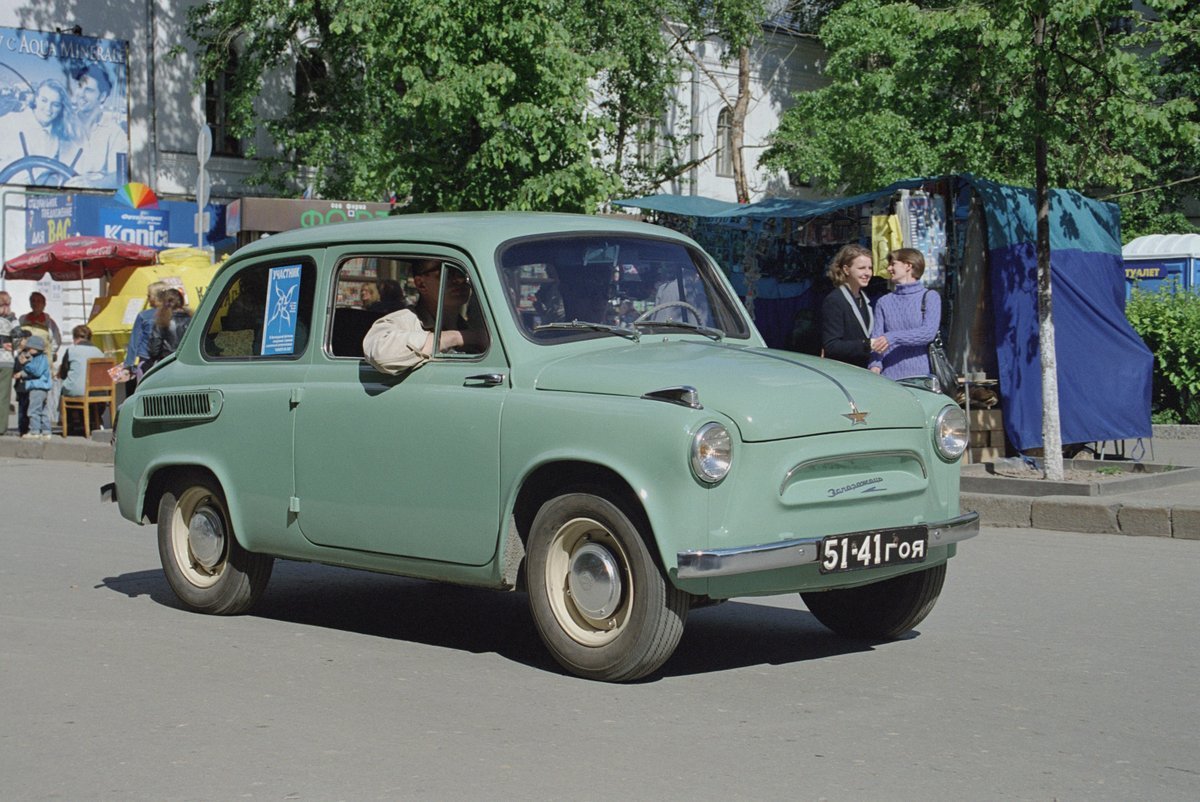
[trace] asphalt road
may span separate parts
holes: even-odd
[[[837,639],[813,620],[796,596],[736,601],[692,612],[680,649],[659,674],[633,686],[603,685],[565,676],[541,649],[521,594],[499,594],[309,565],[280,562],[259,610],[241,618],[212,618],[180,610],[160,573],[153,530],[124,521],[97,497],[111,470],[87,464],[0,460],[3,560],[0,564],[0,797],[6,800],[671,799],[706,800],[1015,799],[1200,800],[1200,542],[993,528],[961,546],[936,609],[910,640],[875,646]]]

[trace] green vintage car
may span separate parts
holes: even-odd
[[[896,383],[848,365],[767,348],[716,264],[692,240],[659,227],[609,218],[555,214],[472,213],[412,216],[284,233],[241,248],[219,271],[176,353],[153,367],[121,409],[116,430],[114,494],[124,518],[155,524],[166,579],[187,608],[218,615],[246,612],[265,591],[275,557],[528,593],[533,622],[552,655],[571,673],[602,680],[634,680],[658,669],[674,651],[690,607],[735,597],[798,592],[817,620],[845,636],[887,640],[914,628],[935,604],[957,542],[978,533],[978,516],[959,510],[959,461],[967,444],[966,416],[927,380]],[[436,293],[444,302],[422,320],[414,366],[397,369],[364,358],[364,342]]]

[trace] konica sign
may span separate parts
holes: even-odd
[[[26,221],[26,247],[30,248],[74,235],[97,236],[123,240],[160,249],[195,244],[194,220],[195,204],[188,202],[159,200],[159,208],[136,209],[117,204],[111,197],[64,193],[44,196],[32,196],[27,200]],[[204,234],[205,245],[217,247],[224,241],[224,205],[210,204],[205,208],[211,222]]]
[[[159,209],[132,209],[117,207],[100,209],[100,218],[103,237],[160,249],[168,247],[170,240],[169,213]]]

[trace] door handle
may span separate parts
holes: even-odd
[[[486,373],[469,376],[464,379],[464,386],[496,386],[502,384],[505,380],[505,375],[500,373]]]

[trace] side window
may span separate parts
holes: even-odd
[[[388,363],[403,366],[411,360],[415,365],[427,357],[456,359],[485,352],[490,341],[479,304],[468,276],[461,266],[449,261],[412,255],[391,256],[355,256],[344,259],[338,266],[335,276],[334,305],[326,349],[334,357],[363,358],[363,340],[378,318],[404,310],[406,314],[389,318],[398,336],[389,336],[390,348],[399,350],[384,358]],[[439,336],[433,339],[435,328]]]
[[[294,358],[304,353],[311,329],[316,267],[306,259],[282,262],[253,265],[240,271],[226,287],[207,324],[202,346],[206,357],[219,359]]]
[[[474,291],[469,276],[461,267],[449,262],[438,263],[431,261],[414,268],[419,277],[416,281],[418,292],[416,310],[427,319],[436,315],[437,346],[433,358],[470,359],[487,351],[490,343],[490,336],[485,325],[478,297]]]
[[[375,321],[382,316],[410,307],[416,293],[410,278],[410,260],[394,257],[370,256],[357,256],[344,259],[336,269],[332,321],[326,347],[327,354],[337,357],[363,358],[363,339]]]

